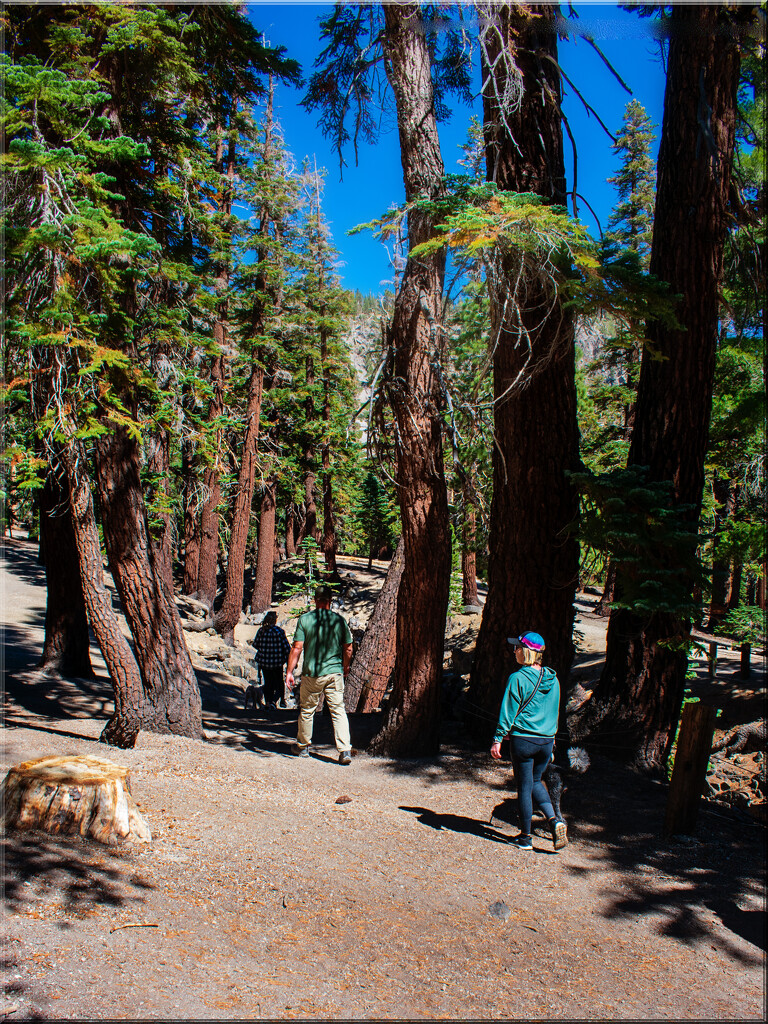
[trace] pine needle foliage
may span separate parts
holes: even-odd
[[[365,541],[365,549],[370,562],[382,546],[392,546],[396,527],[397,513],[392,501],[381,481],[370,469],[363,480],[355,512],[356,524]]]
[[[201,415],[211,386],[198,374],[202,357],[214,349],[213,327],[218,302],[213,269],[232,256],[241,221],[222,215],[220,200],[227,178],[216,161],[217,144],[254,136],[249,110],[262,89],[265,70],[298,82],[298,66],[279,51],[264,46],[248,19],[230,5],[193,8],[104,4],[94,6],[15,7],[7,12],[6,53],[3,60],[2,126],[5,143],[2,164],[7,197],[4,213],[8,285],[4,345],[7,408],[26,411],[38,445],[18,443],[12,458],[69,440],[88,441],[121,426],[137,439],[157,429],[180,431],[206,447]],[[149,495],[160,492],[149,475]]]
[[[695,523],[690,522],[690,507],[673,504],[670,484],[648,481],[645,467],[627,467],[600,474],[586,472],[571,474],[571,479],[582,495],[579,535],[588,556],[611,556],[622,573],[622,590],[613,603],[615,608],[626,608],[641,616],[657,613],[669,613],[687,618],[693,617],[699,606],[692,596],[691,580],[701,581],[701,571],[696,551],[700,540]]]
[[[379,219],[357,226],[353,231],[369,230],[384,241],[399,232],[411,208],[430,213],[438,220],[435,236],[412,251],[412,256],[427,255],[446,247],[467,266],[481,265],[490,288],[498,295],[506,290],[505,327],[517,320],[527,281],[542,282],[552,298],[558,296],[564,308],[590,317],[607,313],[634,333],[642,335],[650,317],[674,326],[674,299],[667,286],[643,271],[636,253],[624,251],[615,254],[600,247],[580,222],[569,215],[564,207],[553,205],[535,194],[500,191],[494,183],[484,183],[464,175],[448,175],[444,180],[444,194],[435,200],[420,199],[411,204],[392,209]]]

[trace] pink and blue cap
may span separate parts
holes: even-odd
[[[515,638],[508,638],[507,642],[514,647],[525,647],[536,652],[542,652],[545,648],[545,643],[540,634],[532,631],[528,631]]]

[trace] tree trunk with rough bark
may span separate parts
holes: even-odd
[[[384,583],[376,602],[364,636],[345,681],[345,705],[349,712],[369,712],[377,709],[385,695],[395,665],[396,651],[396,621],[398,594],[404,566],[404,542],[401,536],[391,561]]]
[[[326,568],[328,572],[335,577],[339,576],[337,561],[338,540],[336,530],[336,525],[333,498],[333,478],[331,473],[328,471],[323,473],[322,479],[323,485],[323,498],[324,518],[323,539],[322,546]]]
[[[616,569],[616,564],[614,559],[609,559],[603,592],[599,601],[595,608],[595,614],[604,617],[609,617],[611,610],[611,605],[615,597],[616,578],[617,574]]]
[[[297,546],[300,546],[305,537],[309,537],[319,543],[321,538],[320,532],[317,522],[317,507],[315,493],[315,488],[317,477],[314,467],[315,463],[315,449],[311,445],[306,448],[304,455],[304,470],[305,516],[298,535]],[[305,366],[306,385],[308,394],[305,403],[305,416],[308,424],[317,419],[312,394],[316,378],[314,361],[311,355],[307,355]]]
[[[331,470],[331,442],[330,438],[331,420],[331,399],[332,383],[328,366],[328,339],[325,331],[321,329],[320,338],[321,360],[323,367],[323,403],[322,418],[325,425],[325,438],[322,445],[322,478],[323,524],[322,548],[327,570],[335,578],[339,577],[337,562],[338,543],[333,493],[333,476]],[[324,270],[321,264],[320,287],[324,287]],[[318,203],[318,222],[320,217],[319,201]]]
[[[203,477],[205,496],[201,511],[200,524],[200,539],[198,561],[197,595],[199,600],[208,605],[212,618],[213,608],[217,592],[218,551],[219,543],[219,505],[221,501],[220,468],[223,440],[220,428],[215,427],[213,462],[206,467]],[[213,357],[211,364],[211,379],[213,392],[210,405],[209,420],[214,423],[224,412],[223,389],[224,362],[221,354]]]
[[[440,320],[445,262],[444,253],[408,259],[397,296],[388,340],[393,356],[392,377],[388,384],[396,444],[396,480],[401,513],[405,563],[398,596],[397,621],[397,652],[393,692],[385,727],[371,742],[372,753],[406,757],[431,755],[439,751],[440,700],[445,630],[451,566],[451,549],[440,415],[443,399],[435,366],[444,352],[445,338]],[[387,76],[395,96],[406,201],[434,198],[441,192],[444,170],[435,118],[429,49],[418,4],[385,5],[384,46]],[[413,209],[407,218],[410,249],[434,236],[436,224],[433,214]]]
[[[296,531],[295,527],[296,519],[296,512],[293,502],[289,502],[286,511],[285,550],[286,560],[295,557],[296,551]]]
[[[768,568],[764,561],[756,586],[756,593],[755,602],[757,606],[764,610],[768,607],[768,603],[766,583],[768,579]]]
[[[713,534],[713,552],[711,594],[707,629],[712,633],[718,629],[728,609],[733,587],[732,561],[729,552],[722,553],[722,535],[724,530],[735,518],[738,501],[738,486],[716,474],[713,481],[713,487],[716,504]]]
[[[225,590],[222,606],[215,617],[215,628],[225,641],[233,642],[235,626],[239,621],[243,603],[245,559],[257,465],[257,450],[264,380],[264,372],[260,362],[254,361],[251,369],[246,416],[246,428],[243,444],[238,482],[234,498]]]
[[[265,378],[264,350],[257,344],[252,351],[245,428],[237,487],[234,498],[224,600],[215,620],[216,631],[228,642],[233,642],[234,630],[242,611],[246,552],[258,463],[257,452]],[[253,290],[257,297],[252,308],[250,329],[252,340],[262,337],[267,329],[264,294],[270,292],[279,307],[274,285],[269,284],[266,263],[269,257],[264,244],[273,231],[278,239],[281,232],[269,203],[265,198],[260,209],[256,248],[257,274]],[[270,75],[268,98],[264,126],[265,131],[262,158],[265,166],[270,166],[273,155],[273,120],[274,82]],[[258,558],[267,560],[271,593],[272,552],[273,542],[270,534],[265,550],[259,542]],[[234,147],[231,145],[228,168],[230,174],[234,173]],[[259,585],[257,564],[256,600],[260,602],[265,599]],[[272,506],[272,534],[274,530],[274,500]]]
[[[161,428],[149,433],[146,444],[146,453],[147,471],[155,477],[153,487],[159,495],[160,505],[166,505],[170,490],[170,436],[168,430]],[[170,594],[174,594],[173,565],[173,530],[170,513],[166,507],[162,507],[157,517],[157,524],[151,532],[154,559],[159,575]]]
[[[305,537],[309,537],[316,541],[320,540],[320,534],[317,522],[317,506],[315,496],[315,487],[317,476],[313,470],[307,469],[305,473],[304,483],[305,501],[305,515],[298,534],[297,547],[300,546]],[[308,451],[306,457],[308,462],[312,456],[312,452]]]
[[[506,264],[498,280],[490,283],[493,338],[497,338],[493,359],[495,445],[493,453],[493,494],[490,523],[488,589],[471,677],[471,700],[485,711],[485,718],[474,718],[471,725],[489,740],[497,716],[509,672],[506,638],[532,629],[542,634],[546,643],[545,663],[555,670],[564,688],[573,656],[573,603],[578,579],[579,553],[577,541],[568,531],[578,513],[578,498],[565,473],[579,466],[573,320],[547,282],[528,271],[518,290],[518,320],[505,311],[517,270]],[[556,26],[557,8],[542,4],[526,4],[524,13],[508,4],[496,6],[485,35],[489,62],[483,67],[483,98],[488,178],[504,190],[536,193],[551,203],[566,204]],[[503,113],[499,102],[515,66],[523,82],[520,105]],[[524,385],[512,387],[519,376]]]
[[[476,563],[476,552],[471,549],[462,550],[462,607],[478,607],[479,598],[477,586]]]
[[[683,506],[680,519],[695,528],[700,514],[714,372],[723,252],[728,221],[740,61],[737,30],[754,17],[754,6],[676,5],[672,9],[663,123],[658,160],[657,193],[650,272],[670,285],[672,293],[682,296],[677,308],[679,331],[652,321],[648,326],[650,345],[643,353],[629,465],[649,467],[648,480],[671,483],[673,506]],[[663,773],[678,720],[685,682],[690,621],[666,610],[639,616],[626,609],[616,609],[610,617],[604,672],[578,723],[579,732],[614,748],[615,753],[639,768],[657,774]],[[672,569],[680,567],[679,551],[660,552]],[[618,566],[617,594],[621,595],[625,567]]]
[[[204,483],[207,495],[201,512],[200,543],[197,593],[200,600],[209,606],[212,619],[217,592],[219,553],[219,506],[221,499],[221,466],[223,458],[223,432],[217,425],[214,429],[213,457],[204,473]],[[218,265],[216,273],[216,291],[220,298],[213,332],[217,354],[211,360],[211,376],[212,394],[208,419],[215,423],[224,413],[225,352],[227,341],[228,301],[226,295],[230,280],[229,260],[225,257]],[[225,218],[231,215],[235,169],[235,139],[230,137],[227,150],[226,169],[226,183],[221,186],[218,199],[219,211]],[[220,175],[225,174],[224,131],[222,124],[217,126],[218,139],[216,154],[216,167]]]
[[[251,599],[252,612],[264,612],[270,608],[272,600],[273,579],[275,559],[276,515],[276,481],[270,480],[265,483],[262,497],[259,524],[258,544],[253,595]]]
[[[476,569],[476,512],[468,480],[463,487],[463,509],[461,561],[462,577],[462,603],[464,607],[471,606],[478,606],[477,574]]]
[[[95,517],[90,483],[84,465],[84,455],[75,449],[70,449],[62,457],[67,475],[70,508],[85,602],[89,621],[106,664],[114,694],[114,712],[101,735],[101,741],[122,748],[133,747],[142,724],[140,711],[145,699],[139,667],[133,652],[122,632],[119,621],[113,609],[112,598],[104,583],[102,554]]]
[[[743,565],[739,562],[731,563],[726,600],[726,612],[733,610],[739,606],[743,574]]]
[[[89,653],[90,642],[86,609],[76,540],[70,512],[69,487],[64,471],[57,461],[50,466],[39,500],[40,528],[40,542],[44,560],[47,587],[46,598],[45,637],[39,668],[44,672],[85,678],[93,676]]]
[[[124,428],[112,424],[110,434],[95,443],[96,473],[105,542],[112,572],[124,612],[134,639],[145,699],[136,710],[142,727],[152,732],[177,734],[198,738],[202,735],[201,697],[197,680],[190,659],[173,595],[168,593],[159,576],[148,532],[139,472],[139,452],[137,443]]]
[[[190,596],[197,594],[200,548],[200,517],[198,512],[197,489],[197,479],[192,445],[188,437],[183,437],[181,444],[183,500],[184,512],[183,523],[184,545],[184,575],[181,593]]]

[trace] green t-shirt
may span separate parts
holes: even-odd
[[[328,609],[320,608],[303,614],[298,620],[293,642],[303,642],[303,674],[312,677],[316,677],[343,672],[342,650],[344,644],[352,644],[352,636],[347,623],[341,615]]]

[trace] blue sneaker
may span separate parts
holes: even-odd
[[[532,851],[533,849],[531,835],[526,835],[521,833],[510,841],[513,846],[522,851]]]

